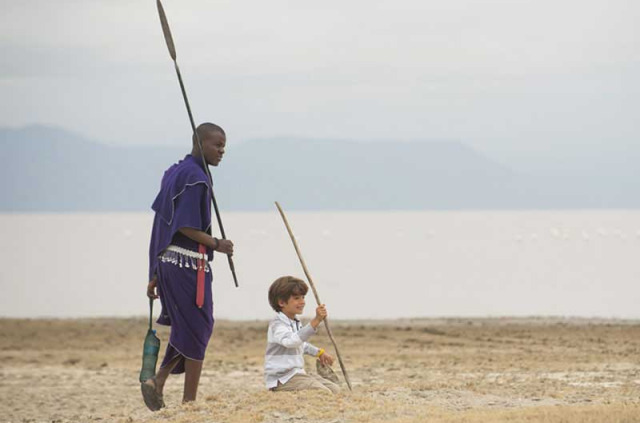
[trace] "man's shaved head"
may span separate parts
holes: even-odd
[[[226,136],[225,131],[219,126],[213,123],[207,122],[199,125],[196,130],[198,137],[202,140],[207,138],[213,133],[218,132]],[[192,138],[194,145],[197,143],[196,135],[194,134]]]
[[[222,159],[225,151],[226,141],[226,135],[223,129],[218,125],[211,123],[203,123],[197,127],[196,132],[193,136],[193,145],[191,155],[200,159],[204,156],[204,160],[208,165],[217,166]],[[196,134],[200,141],[202,145],[198,145]]]

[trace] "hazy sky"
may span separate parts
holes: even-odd
[[[224,126],[234,141],[260,137],[294,136],[363,139],[456,139],[499,157],[575,150],[581,148],[622,150],[640,142],[640,2],[633,0],[540,0],[528,1],[438,0],[265,1],[167,0],[163,1],[176,42],[178,58],[197,121],[211,120]],[[190,130],[173,68],[165,46],[154,1],[112,0],[0,0],[0,126],[17,126],[33,123],[56,124],[108,143],[183,145]]]

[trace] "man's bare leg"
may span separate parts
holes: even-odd
[[[165,366],[160,368],[157,372],[155,377],[156,383],[156,390],[161,396],[163,393],[163,389],[166,382],[171,372],[179,362],[182,357],[181,355],[178,355]]]
[[[197,392],[201,373],[203,365],[203,361],[190,360],[185,358],[185,379],[183,399],[183,403],[194,401],[196,400]]]

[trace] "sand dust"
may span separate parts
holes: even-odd
[[[262,370],[267,322],[217,322],[202,376],[198,402],[184,406],[180,404],[183,377],[171,377],[164,392],[167,408],[155,414],[145,409],[137,381],[146,326],[145,319],[0,320],[0,422],[326,422],[534,422],[640,422],[640,321],[529,318],[525,319],[437,319],[333,322],[332,326],[355,390],[332,396],[320,392],[270,393],[263,387]],[[331,347],[324,330],[312,340],[318,346]],[[165,347],[169,334],[163,327],[159,333]],[[307,359],[308,369],[315,371],[314,361]]]

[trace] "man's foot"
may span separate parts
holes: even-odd
[[[157,411],[165,407],[163,400],[163,396],[158,392],[155,378],[151,378],[141,383],[141,390],[144,402],[147,407],[152,411]]]

